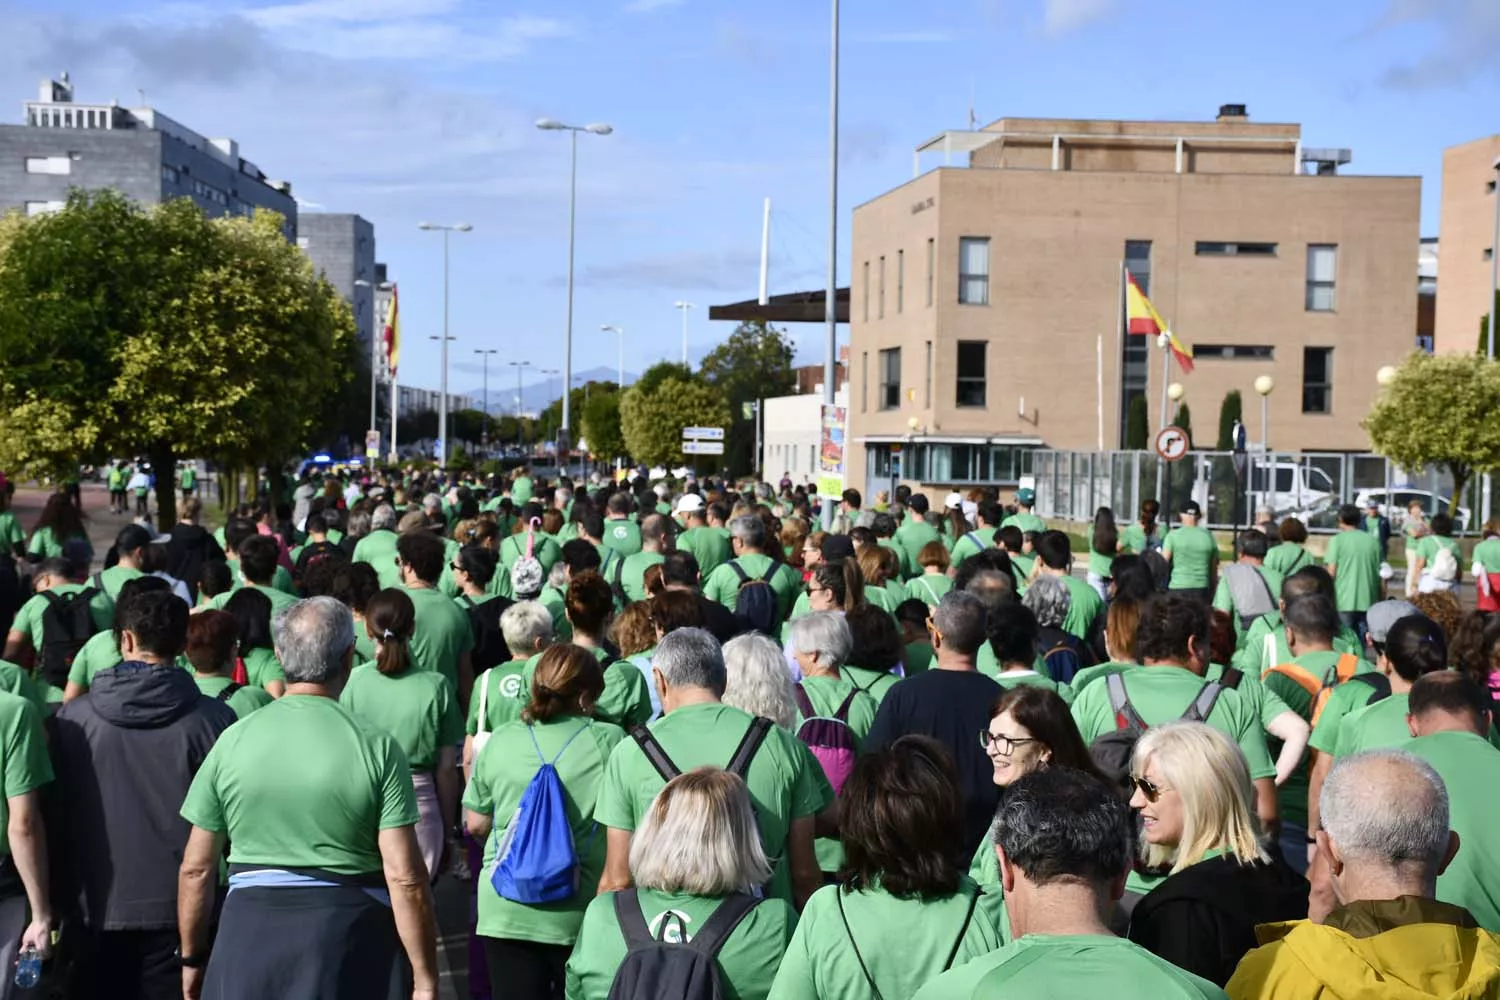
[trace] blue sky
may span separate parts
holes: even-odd
[[[706,307],[755,295],[762,198],[773,197],[772,291],[822,287],[826,265],[828,4],[814,0],[316,0],[272,4],[259,0],[0,0],[0,94],[15,122],[40,77],[69,69],[80,101],[147,102],[202,133],[239,139],[242,153],[321,210],[358,212],[376,223],[379,254],[401,285],[406,346],[402,382],[435,386],[438,365],[426,337],[441,324],[441,246],[417,222],[472,222],[475,232],[454,238],[452,282],[453,388],[479,386],[471,349],[496,348],[491,385],[514,384],[507,360],[561,369],[566,254],[567,136],[534,129],[537,117],[613,124],[614,136],[581,138],[574,370],[615,365],[616,340],[598,330],[606,322],[625,327],[627,370],[680,353],[679,299],[691,300],[691,355],[702,356],[731,329],[706,322]],[[1222,102],[1247,103],[1253,120],[1302,122],[1308,145],[1352,147],[1352,172],[1423,176],[1423,234],[1436,235],[1442,148],[1496,130],[1500,97],[1500,4],[1493,0],[1271,0],[1253,5],[1207,0],[864,0],[844,3],[840,241],[846,251],[849,208],[909,179],[913,146],[944,129],[966,127],[971,99],[981,124],[1003,116],[1208,119]],[[805,361],[821,360],[821,328],[795,329]]]

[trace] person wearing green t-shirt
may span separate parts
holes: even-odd
[[[1308,537],[1306,526],[1298,518],[1289,517],[1282,520],[1277,529],[1278,542],[1269,549],[1264,561],[1265,567],[1284,578],[1307,566],[1316,565],[1318,560],[1304,547]]]
[[[700,572],[705,579],[718,567],[731,558],[731,544],[727,534],[708,525],[708,513],[703,504],[702,498],[694,494],[686,494],[679,502],[679,510],[686,504],[685,517],[685,530],[677,538],[677,548],[692,552],[698,563]]]
[[[595,572],[583,572],[570,580],[567,593],[567,615],[572,631],[572,643],[589,651],[600,662],[604,675],[604,690],[596,700],[593,713],[596,718],[629,729],[645,723],[652,715],[651,701],[645,678],[639,669],[627,661],[616,658],[605,649],[605,633],[614,609],[613,595],[604,580]],[[530,658],[523,670],[523,679],[520,697],[523,701],[529,697],[540,654]]]
[[[69,669],[61,700],[66,703],[88,692],[99,673],[113,668],[123,662],[115,630],[111,628],[91,636],[78,651]],[[122,584],[114,608],[114,621],[118,621],[123,606],[141,594],[156,592],[171,592],[171,585],[157,577],[137,576]]]
[[[1244,645],[1246,632],[1256,619],[1277,610],[1282,577],[1264,565],[1269,546],[1266,536],[1257,529],[1246,529],[1235,541],[1239,557],[1235,563],[1222,569],[1212,602],[1212,607],[1230,614],[1233,625],[1237,649]]]
[[[1384,642],[1376,646],[1383,651],[1377,668],[1386,679],[1390,693],[1384,698],[1374,697],[1362,705],[1357,702],[1339,723],[1333,756],[1342,757],[1371,750],[1398,747],[1409,738],[1408,713],[1410,691],[1417,681],[1428,674],[1448,669],[1448,642],[1438,623],[1420,614],[1409,614],[1392,625]],[[1334,693],[1353,685],[1341,684]]]
[[[1157,522],[1160,510],[1157,502],[1153,499],[1148,499],[1142,502],[1137,520],[1121,532],[1121,550],[1140,555],[1161,549],[1162,541]]]
[[[1483,538],[1475,547],[1472,554],[1472,572],[1475,578],[1477,608],[1482,611],[1500,610],[1500,519],[1491,519],[1484,524]]]
[[[295,604],[280,619],[278,637],[288,683],[286,696],[226,729],[198,769],[180,812],[192,826],[182,861],[179,906],[184,994],[309,995],[323,989],[345,996],[385,996],[398,962],[391,920],[406,930],[400,939],[418,996],[437,996],[436,928],[431,889],[414,830],[420,820],[408,760],[394,737],[361,721],[336,701],[348,678],[355,644],[349,608],[332,598],[316,597]],[[219,872],[226,844],[232,884],[208,952]],[[390,902],[371,897],[364,884],[386,887]],[[298,873],[328,872],[333,878],[297,877]]]
[[[10,980],[18,952],[33,948],[44,957],[51,955],[55,922],[46,856],[48,833],[43,823],[40,789],[54,780],[54,772],[43,731],[41,714],[32,702],[15,694],[0,692],[0,774],[3,778],[3,794],[0,798],[0,857],[4,857],[13,879],[0,928],[0,960]],[[90,829],[91,836],[99,838],[99,831]]]
[[[908,599],[920,600],[930,608],[940,603],[942,596],[952,589],[953,583],[948,574],[951,561],[946,548],[939,540],[935,539],[926,544],[917,554],[917,564],[922,572],[905,583],[905,591]]]
[[[296,602],[296,595],[277,588],[274,584],[278,571],[283,569],[277,562],[279,550],[275,539],[268,535],[252,534],[238,544],[238,561],[232,565],[238,569],[238,578],[233,589],[214,598],[209,605],[211,609],[222,610],[233,595],[242,589],[252,589],[264,593],[271,603],[273,618]]]
[[[524,672],[527,663],[554,643],[555,635],[550,613],[538,602],[518,602],[505,609],[501,616],[501,630],[512,658],[486,671],[476,679],[467,709],[463,758],[465,773],[469,773],[479,748],[502,726],[517,719],[526,702]]]
[[[1074,694],[1066,679],[1062,683],[1036,670],[1038,650],[1043,649],[1039,624],[1030,603],[1022,604],[1007,602],[991,609],[988,616],[988,645],[992,653],[996,672],[989,675],[1007,691],[1021,685],[1037,687],[1054,692],[1067,704],[1071,704]],[[1036,596],[1034,591],[1027,601],[1034,603]],[[1045,592],[1048,583],[1040,588]]]
[[[121,586],[127,581],[141,576],[145,550],[153,541],[153,533],[139,524],[128,524],[118,533],[115,545],[117,564],[96,574],[91,579],[92,584],[101,588],[113,602],[118,599]]]
[[[740,587],[747,581],[765,581],[778,597],[781,619],[788,618],[802,586],[801,576],[795,569],[767,554],[774,540],[767,538],[765,523],[753,515],[734,518],[731,525],[733,558],[704,578],[703,590],[704,596],[719,603],[731,611],[735,610]]]
[[[1338,508],[1339,529],[1330,540],[1324,558],[1325,566],[1334,583],[1337,612],[1345,626],[1355,630],[1363,642],[1365,614],[1369,607],[1381,598],[1384,587],[1380,574],[1381,556],[1379,542],[1362,528],[1360,510],[1350,503]]]
[[[524,468],[520,468],[514,471],[514,477],[510,489],[510,497],[513,503],[518,509],[531,501],[534,494],[534,486],[528,470]]]
[[[905,517],[895,534],[895,541],[902,549],[905,555],[905,565],[913,568],[922,567],[921,554],[927,545],[934,542],[941,544],[941,533],[926,521],[929,505],[926,495],[914,494],[908,502]]]
[[[472,652],[474,644],[474,634],[467,612],[437,587],[446,563],[446,549],[441,539],[427,532],[419,531],[401,535],[398,540],[398,555],[402,577],[402,587],[415,607],[415,629],[409,646],[416,669],[436,672],[446,678],[460,704],[467,704],[473,681]]]
[[[996,532],[1000,527],[1002,509],[997,502],[987,500],[979,503],[975,514],[977,525],[976,529],[966,532],[954,541],[951,556],[952,566],[959,566],[968,558],[994,545]]]
[[[727,678],[721,646],[706,630],[685,627],[663,637],[651,662],[664,713],[647,730],[679,773],[704,765],[723,767],[731,763],[755,720],[748,713],[721,703]],[[809,749],[790,733],[773,726],[764,736],[744,773],[756,806],[760,837],[774,872],[765,894],[786,901],[804,901],[823,883],[814,848],[814,818],[834,801],[832,789]],[[630,885],[629,857],[631,837],[666,779],[634,739],[622,742],[611,756],[595,817],[607,831],[608,857],[600,891],[620,889]]]
[[[1217,543],[1210,532],[1199,525],[1203,512],[1197,501],[1191,499],[1182,504],[1179,513],[1180,525],[1165,536],[1160,553],[1171,566],[1168,590],[1189,592],[1196,595],[1207,604],[1211,599],[1219,553]]]
[[[986,1000],[997,997],[1111,997],[1120,1000],[1225,1000],[1223,990],[1113,933],[1108,925],[1127,870],[1133,865],[1133,815],[1117,791],[1096,775],[1063,766],[1032,773],[1011,784],[1001,802],[994,828],[995,850],[1005,888],[1010,943],[932,978],[914,994],[914,1000]]]
[[[1007,516],[999,523],[999,527],[1016,526],[1024,533],[1040,534],[1048,529],[1045,521],[1034,513],[1035,491],[1027,486],[1016,491],[1017,513]]]
[[[1084,643],[1091,642],[1103,626],[1105,604],[1094,588],[1085,581],[1072,575],[1072,556],[1069,539],[1065,533],[1055,530],[1048,530],[1034,538],[1034,550],[1039,558],[1033,576],[1049,576],[1061,581],[1067,589],[1070,599],[1067,615],[1060,627]]]
[[[641,550],[640,526],[631,516],[632,502],[626,493],[614,493],[606,502],[606,513],[600,542],[621,557],[632,555]]]
[[[627,602],[636,602],[648,598],[644,583],[645,572],[648,568],[663,563],[663,554],[670,542],[671,522],[670,518],[660,514],[651,514],[643,520],[640,527],[641,551],[618,559],[612,569],[609,581],[612,587],[622,592]]]
[[[8,633],[2,658],[10,662],[33,666],[33,677],[49,703],[62,701],[69,665],[64,659],[51,664],[47,663],[44,620],[52,601],[87,599],[90,618],[95,632],[107,631],[113,625],[114,605],[104,593],[91,584],[74,582],[79,568],[61,558],[44,560],[33,573],[34,595],[20,608]]]
[[[222,702],[234,711],[237,719],[242,719],[257,710],[273,703],[275,699],[262,688],[235,683],[232,678],[237,643],[238,625],[233,616],[226,612],[209,610],[193,615],[189,618],[184,658],[191,668],[193,679],[201,694]]]
[[[398,537],[395,531],[397,517],[394,508],[386,504],[379,504],[371,514],[371,530],[358,541],[352,555],[352,561],[370,565],[376,571],[382,589],[400,585],[400,573],[396,565],[396,550]]]
[[[1420,539],[1416,547],[1416,560],[1407,568],[1408,576],[1416,579],[1418,592],[1425,593],[1446,590],[1456,594],[1462,578],[1461,545],[1451,536],[1454,527],[1453,518],[1441,512],[1432,516],[1430,523],[1431,533]],[[1439,558],[1440,551],[1447,553],[1443,558]]]

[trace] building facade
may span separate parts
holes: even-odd
[[[761,467],[765,481],[776,483],[785,475],[798,484],[816,484],[818,473],[818,449],[821,441],[822,385],[821,381],[810,386],[806,394],[762,399],[762,446]],[[841,386],[835,397],[835,406],[848,406],[847,388]]]
[[[375,232],[373,224],[356,214],[323,213],[303,213],[298,220],[297,244],[309,258],[315,267],[351,305],[357,325],[359,342],[368,354],[375,330],[376,300],[383,277],[377,273]]]
[[[241,157],[234,139],[208,139],[151,108],[127,109],[116,104],[90,105],[74,103],[72,85],[65,73],[59,81],[43,80],[37,100],[26,103],[24,125],[0,125],[0,211],[21,210],[30,216],[62,209],[71,189],[95,190],[113,188],[141,205],[153,205],[175,198],[189,198],[209,216],[250,215],[259,207],[280,212],[288,240],[295,238],[298,218],[290,183],[269,179],[255,164]]]
[[[1496,198],[1497,163],[1500,159],[1500,135],[1494,135],[1449,148],[1444,151],[1440,211],[1442,289],[1436,304],[1435,334],[1437,351],[1447,353],[1474,350],[1478,342],[1481,319],[1489,315],[1494,285],[1493,265]]]
[[[969,166],[936,168],[855,209],[853,219],[848,480],[859,489],[890,481],[891,474],[930,485],[1010,484],[1029,472],[1029,451],[1039,447],[1109,451],[1124,445],[1132,399],[1143,398],[1150,435],[1160,427],[1164,385],[1180,381],[1200,429],[1214,427],[1225,394],[1240,390],[1253,444],[1261,439],[1253,383],[1271,375],[1270,445],[1354,451],[1368,446],[1360,423],[1376,392],[1375,371],[1412,351],[1417,301],[1412,289],[1412,248],[1419,240],[1420,178],[1340,176],[1349,151],[1303,149],[1300,125],[1251,123],[1240,107],[1226,106],[1214,122],[1163,122],[1003,119],[980,131],[943,134],[917,151],[967,154]],[[1163,354],[1149,337],[1126,334],[1122,320],[1126,269],[1195,357],[1195,371],[1163,370]]]
[[[405,417],[426,411],[439,412],[442,395],[440,391],[414,387],[398,384],[397,393],[398,417]],[[450,414],[465,409],[480,409],[479,401],[474,397],[450,393],[448,409]]]

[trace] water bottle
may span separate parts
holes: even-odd
[[[17,988],[26,989],[34,988],[39,982],[42,969],[42,960],[40,952],[32,945],[23,950],[17,959],[14,984]]]

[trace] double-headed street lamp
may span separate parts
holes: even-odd
[[[522,373],[525,368],[532,367],[532,363],[528,361],[511,361],[506,364],[516,369],[515,416],[518,434],[517,445],[519,449],[524,443],[524,438],[521,421],[522,409]]]
[[[682,320],[682,363],[685,367],[688,363],[688,314],[695,304],[684,301],[676,301],[673,306],[681,312]]]
[[[614,130],[609,124],[597,123],[580,126],[570,125],[554,119],[544,118],[535,123],[537,128],[548,131],[566,131],[570,132],[571,148],[568,268],[567,273],[567,310],[564,361],[564,387],[558,445],[560,451],[567,451],[571,415],[567,387],[571,383],[572,365],[572,336],[574,297],[574,269],[576,234],[577,146],[577,136],[581,132],[602,136],[611,134]]]
[[[488,409],[488,389],[487,377],[488,357],[495,354],[499,353],[497,349],[474,349],[473,353],[481,356],[483,377],[482,388],[482,403],[481,446],[487,453],[489,444],[488,427],[489,414]]]
[[[374,431],[378,430],[377,403],[379,360],[379,346],[380,338],[377,331],[372,327],[370,331],[371,364],[370,413],[369,430]],[[355,289],[363,289],[372,292],[377,289],[388,290],[393,286],[387,281],[376,284],[364,279],[357,279],[353,282]]]
[[[472,232],[472,225],[465,223],[447,225],[422,222],[418,228],[425,231],[440,231],[443,235],[443,332],[441,338],[433,337],[428,339],[440,340],[441,346],[440,357],[441,375],[439,423],[438,458],[441,467],[446,467],[448,459],[447,440],[449,407],[448,390],[448,342],[454,339],[448,335],[449,327],[449,234],[453,232]]]
[[[617,391],[623,392],[623,363],[624,331],[622,327],[606,324],[601,327],[602,332],[618,334],[619,353],[618,358]]]

